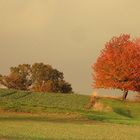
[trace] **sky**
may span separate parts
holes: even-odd
[[[19,64],[27,63],[32,64],[36,62],[41,62],[51,65],[64,73],[65,80],[71,83],[74,91],[81,94],[89,94],[93,92],[92,83],[92,72],[91,65],[95,63],[97,58],[100,54],[100,51],[104,48],[104,44],[108,41],[114,36],[117,36],[123,33],[127,34],[131,34],[133,38],[140,37],[140,7],[139,9],[140,1],[138,0],[0,0],[0,67],[1,65],[0,72],[2,74],[8,74],[10,66],[15,66]]]

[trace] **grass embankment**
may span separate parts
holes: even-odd
[[[115,99],[102,98],[98,100],[103,104],[112,108],[112,110],[108,112],[98,112],[91,109],[86,109],[85,107],[89,101],[89,96],[80,95],[72,94],[63,94],[41,93],[34,93],[21,91],[11,90],[0,90],[0,135],[0,139],[7,140],[47,140],[108,140],[139,140],[140,136],[140,103],[129,102],[127,101],[123,102]]]
[[[85,106],[88,104],[89,100],[89,96],[80,95],[72,94],[65,94],[45,93],[35,93],[22,91],[10,90],[0,90],[0,109],[3,110],[18,112],[39,113],[55,113],[60,114],[58,113],[70,114],[74,114],[78,116],[92,120],[100,121],[105,122],[119,123],[128,124],[140,124],[140,103],[136,103],[127,101],[123,102],[116,99],[101,98],[99,101],[105,105],[112,107],[112,111],[106,112],[102,111],[102,112],[93,111],[92,109],[85,109]]]

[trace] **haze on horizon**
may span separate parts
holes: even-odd
[[[75,92],[86,94],[91,93],[93,89],[91,88],[92,81],[92,77],[91,75],[92,71],[91,66],[96,60],[99,55],[101,50],[104,48],[104,44],[114,36],[124,33],[130,34],[134,37],[140,37],[140,33],[139,29],[140,23],[140,7],[139,9],[140,1],[138,0],[108,0],[104,1],[100,0],[0,0],[0,62],[1,66],[0,73],[3,74],[7,74],[11,66],[15,66],[19,64],[26,63],[31,64],[35,62],[42,62],[51,65],[64,73],[65,79],[71,83],[73,88]]]

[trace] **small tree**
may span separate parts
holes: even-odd
[[[125,100],[127,96],[129,90],[134,91],[139,91],[140,89],[140,62],[139,64],[140,58],[140,46],[139,39],[135,40],[130,40],[130,36],[128,35],[121,35],[118,37],[113,37],[110,41],[106,43],[105,47],[102,51],[96,62],[93,66],[94,73],[93,74],[94,83],[93,86],[95,88],[102,88],[121,89],[124,93],[122,99]]]
[[[31,84],[30,73],[31,75],[30,70],[30,65],[26,64],[21,64],[23,65],[19,65],[16,67],[11,67],[10,70],[10,74],[6,76],[2,76],[1,81],[2,84],[9,88],[24,90],[27,90],[28,88]]]
[[[60,80],[58,84],[59,88],[59,92],[62,93],[72,93],[72,89],[71,84],[70,84],[67,82],[63,80],[61,80],[61,82]]]

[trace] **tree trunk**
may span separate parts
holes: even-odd
[[[122,99],[123,101],[127,99],[126,98],[128,94],[128,90],[125,90],[123,94]]]

